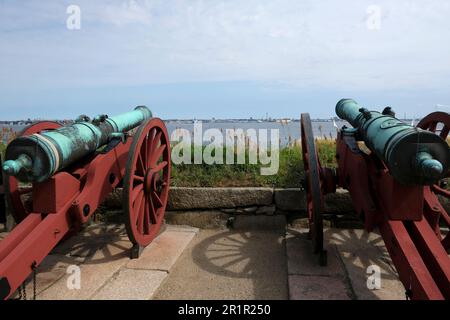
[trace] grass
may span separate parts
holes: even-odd
[[[316,145],[317,151],[321,165],[328,167],[336,167],[337,165],[335,156],[336,154],[336,144],[335,140],[316,140]]]
[[[5,153],[6,149],[6,145],[16,137],[16,133],[10,128],[2,127],[4,128],[0,128],[0,154],[2,158],[3,160],[4,158]],[[4,141],[8,141],[7,142],[5,145]]]
[[[261,168],[264,165],[235,165],[209,165],[203,164],[181,165],[172,165],[171,183],[173,186],[186,187],[262,187],[291,188],[300,187],[303,176],[303,164],[301,151],[300,147],[287,147],[280,150],[278,175],[266,176],[261,175]],[[317,146],[320,160],[322,164],[326,166],[335,166],[335,142],[327,140],[317,140]]]
[[[297,145],[296,147],[287,147],[280,150],[279,161],[279,169],[278,174],[270,176],[265,176],[261,175],[261,167],[267,167],[267,165],[255,164],[231,165],[223,164],[225,165],[190,164],[172,165],[171,185],[181,187],[262,187],[291,188],[300,187],[301,181],[303,177],[303,164],[301,150]],[[323,166],[335,166],[335,144],[334,140],[317,140],[316,143],[320,161]],[[0,152],[4,157],[4,152],[6,148],[5,144],[0,143]],[[195,152],[192,148],[191,152],[192,158]]]
[[[261,164],[230,165],[228,164],[220,165],[216,164],[212,165],[203,164],[181,165],[173,165],[172,170],[172,185],[176,186],[197,187],[232,187],[255,186],[276,186],[281,184],[293,187],[297,185],[296,181],[300,174],[302,168],[301,161],[301,153],[299,149],[289,148],[291,149],[284,149],[280,151],[280,169],[278,175],[270,176],[265,176],[261,175]]]
[[[2,143],[0,143],[0,154],[3,161],[6,149],[6,145]]]

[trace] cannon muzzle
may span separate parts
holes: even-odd
[[[146,106],[139,106],[132,111],[115,117],[109,117],[105,115],[98,116],[91,122],[87,116],[81,116],[74,124],[54,130],[17,138],[8,145],[6,152],[6,160],[1,169],[8,175],[17,177],[21,182],[43,182],[56,173],[95,151],[116,137],[137,127],[143,122],[152,117],[151,111]]]
[[[439,136],[431,132],[407,124],[397,119],[391,108],[386,108],[382,113],[361,107],[357,102],[351,99],[343,99],[336,105],[336,113],[338,117],[349,122],[357,130],[359,138],[364,141],[368,148],[378,156],[388,167],[392,176],[400,183],[408,185],[430,185],[435,183],[446,176],[450,164],[449,149],[447,142]]]

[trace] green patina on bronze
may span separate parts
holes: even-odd
[[[153,117],[151,112],[146,106],[141,106],[130,112],[117,116],[109,118],[105,115],[98,116],[93,121],[89,121],[85,116],[80,117],[74,124],[60,128],[56,130],[43,132],[39,135],[35,135],[17,138],[8,145],[6,152],[6,161],[3,165],[3,171],[10,175],[15,176],[22,182],[41,182],[46,180],[55,173],[65,168],[80,159],[94,152],[101,147],[107,144],[111,139],[118,138],[121,134],[139,126],[142,122]]]
[[[357,138],[364,141],[368,148],[378,156],[386,165],[395,179],[402,184],[413,185],[430,185],[443,178],[447,173],[450,160],[447,142],[434,133],[409,125],[397,119],[390,108],[386,108],[384,112],[370,111],[362,107],[355,101],[351,99],[343,99],[336,105],[336,113],[340,118],[349,122],[357,131]]]

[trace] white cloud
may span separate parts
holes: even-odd
[[[0,42],[9,44],[0,51],[3,71],[0,80],[2,87],[33,83],[37,78],[41,86],[102,85],[127,85],[171,82],[237,80],[282,82],[301,87],[380,89],[389,88],[411,89],[448,87],[450,83],[450,3],[445,0],[352,1],[334,0],[322,1],[300,0],[230,0],[226,1],[202,0],[91,1],[79,0],[77,4],[82,8],[83,28],[78,33],[65,30],[65,5],[28,1],[23,7],[9,1],[0,4]],[[376,31],[369,30],[366,25],[368,5],[378,5],[382,11],[381,29]]]
[[[102,18],[104,22],[109,23],[115,24],[121,26],[129,24],[139,24],[150,25],[152,18],[152,8],[150,1],[145,1],[143,4],[134,0],[130,0],[122,3],[118,5],[107,5],[104,10],[104,13]]]

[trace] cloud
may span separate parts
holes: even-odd
[[[373,90],[426,88],[433,89],[448,87],[450,80],[450,42],[446,40],[450,32],[450,6],[447,0],[414,1],[410,0],[386,1],[300,0],[231,0],[225,1],[207,0],[159,0],[95,1],[78,0],[56,4],[47,2],[27,1],[20,5],[15,2],[1,2],[0,7],[0,41],[9,45],[1,47],[0,58],[4,72],[0,76],[0,85],[9,88],[26,85],[53,86],[86,86],[135,85],[200,81],[255,81],[284,83],[293,87]],[[81,8],[83,22],[81,31],[68,31],[65,27],[65,7],[75,1]],[[367,26],[367,8],[371,5],[379,6],[381,13],[380,30],[370,30]]]
[[[117,25],[122,26],[130,24],[137,24],[150,25],[152,18],[152,7],[150,1],[146,1],[142,3],[137,2],[133,0],[125,1],[118,5],[107,5],[104,10],[103,16],[102,18],[105,23],[111,23]]]

